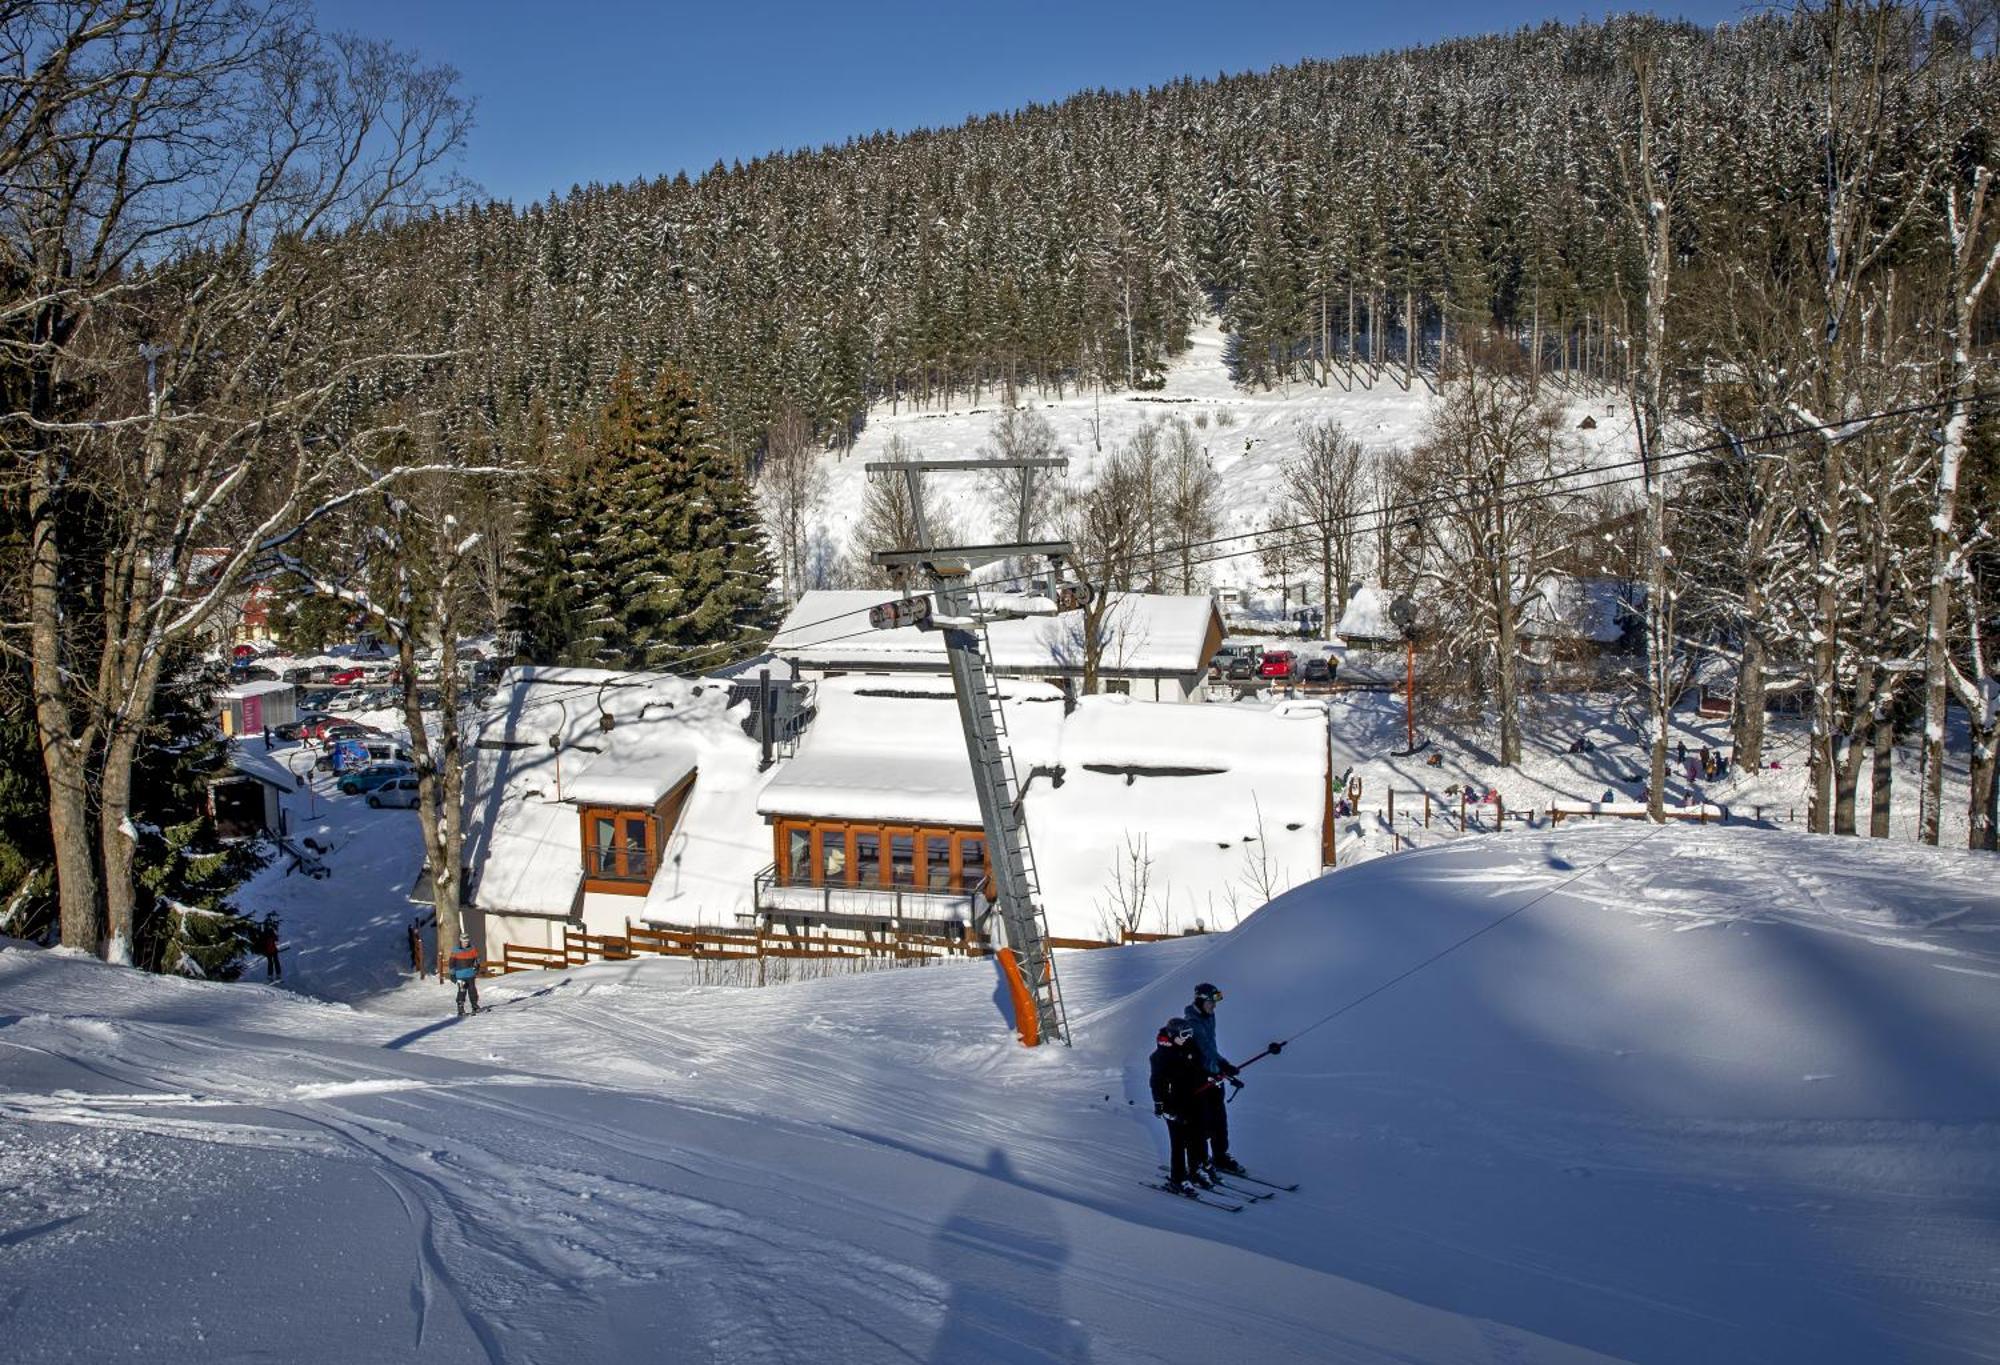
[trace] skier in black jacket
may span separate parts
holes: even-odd
[[[1205,1187],[1213,1183],[1201,1170],[1205,1152],[1205,1135],[1203,1130],[1204,1090],[1208,1087],[1209,1075],[1193,1045],[1193,1029],[1185,1019],[1176,1018],[1163,1025],[1157,1037],[1157,1046],[1150,1058],[1150,1086],[1156,1114],[1166,1121],[1170,1142],[1169,1188],[1177,1193],[1190,1194],[1195,1183]]]

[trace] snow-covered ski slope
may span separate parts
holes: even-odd
[[[1421,437],[1433,397],[1421,381],[1406,390],[1386,377],[1368,387],[1294,383],[1274,390],[1244,389],[1234,384],[1225,362],[1227,338],[1212,315],[1199,320],[1188,348],[1170,364],[1160,391],[1067,392],[1063,398],[1024,390],[1017,401],[1047,419],[1071,464],[1068,478],[1086,478],[1142,425],[1176,417],[1194,424],[1221,482],[1222,536],[1255,531],[1280,498],[1283,465],[1300,452],[1302,428],[1321,419],[1338,421],[1370,450],[1406,450]],[[815,537],[831,556],[844,551],[860,515],[868,461],[882,459],[892,439],[900,437],[912,453],[926,459],[972,458],[988,445],[1005,399],[989,390],[977,404],[958,394],[950,407],[875,404],[853,449],[824,457],[830,485]],[[1611,465],[1634,457],[1629,406],[1614,392],[1588,398],[1576,396],[1566,405],[1568,433],[1590,466]],[[1001,524],[976,474],[933,479],[959,533],[972,541],[1014,539],[1012,524]],[[1215,584],[1255,584],[1262,581],[1251,539],[1217,546],[1208,553],[1247,552],[1206,566]],[[1586,415],[1597,424],[1591,430],[1578,429]]]
[[[1982,1361],[2000,1352],[2000,898],[1988,856],[1740,829],[1617,826],[1477,838],[1364,864],[1291,892],[1225,936],[1062,957],[1077,1047],[1026,1052],[999,1034],[992,972],[981,963],[829,979],[759,990],[694,985],[684,963],[612,964],[488,983],[489,1013],[456,1023],[445,990],[417,982],[349,1008],[266,989],[147,978],[53,951],[0,950],[0,1334],[8,1361],[1319,1361]],[[1152,1033],[1203,978],[1222,985],[1221,1042],[1238,1058],[1297,1033],[1282,1056],[1253,1065],[1231,1114],[1239,1158],[1305,1187],[1230,1215],[1144,1190],[1165,1150],[1142,1093]]]

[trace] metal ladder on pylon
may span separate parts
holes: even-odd
[[[1006,829],[1017,845],[1026,901],[1023,914],[1029,922],[1020,926],[1008,924],[1010,945],[1016,947],[1025,983],[1036,1005],[1044,1029],[1068,1045],[1067,1019],[1052,951],[1047,946],[1048,930],[1030,832],[1023,807],[1023,786],[1018,777],[986,619],[982,615],[978,625],[979,651],[978,672],[987,710],[993,721],[992,763],[997,784],[1002,794]]]

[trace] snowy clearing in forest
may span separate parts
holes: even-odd
[[[990,965],[931,966],[753,990],[700,984],[687,962],[613,964],[488,982],[489,1014],[458,1022],[439,987],[416,982],[346,1007],[268,989],[145,977],[60,951],[0,950],[0,1272],[10,1361],[229,1359],[1016,1361],[1273,1360],[1993,1360],[2000,1259],[2000,899],[1982,855],[1752,830],[1621,825],[1469,839],[1340,871],[1280,898],[1227,935],[1061,957],[1077,1047],[1026,1052],[1001,1031]],[[1232,1214],[1180,1204],[1141,1187],[1165,1149],[1143,1091],[1152,1033],[1202,979],[1222,985],[1221,1045],[1241,1061],[1273,1037],[1296,1040],[1252,1069],[1230,1114],[1240,1158],[1305,1188]]]
[[[1301,429],[1322,419],[1338,421],[1371,452],[1406,450],[1421,437],[1433,399],[1422,381],[1405,390],[1386,376],[1367,389],[1294,383],[1272,391],[1236,386],[1225,364],[1227,338],[1212,315],[1196,324],[1189,348],[1171,363],[1160,391],[1071,392],[1059,399],[1027,390],[1020,395],[1021,406],[1048,419],[1070,464],[1069,480],[1089,479],[1101,460],[1127,442],[1141,425],[1178,417],[1194,424],[1221,483],[1221,536],[1243,535],[1259,528],[1268,510],[1281,502],[1282,467],[1302,451]],[[812,538],[824,563],[849,550],[849,536],[859,523],[868,462],[882,460],[891,440],[900,436],[914,455],[927,459],[973,458],[987,445],[1004,405],[997,391],[976,404],[957,397],[950,406],[920,409],[876,404],[853,448],[823,457],[830,485]],[[1592,468],[1630,459],[1636,452],[1628,403],[1620,393],[1608,392],[1565,403],[1567,432]],[[1014,527],[996,512],[977,475],[931,479],[958,532],[971,542],[1014,539]],[[1215,584],[1256,585],[1262,582],[1252,539],[1217,546],[1211,553],[1245,552],[1208,566]],[[1594,430],[1578,429],[1585,416],[1595,421]]]

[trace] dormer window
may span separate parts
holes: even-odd
[[[634,896],[646,896],[662,863],[695,780],[690,771],[656,801],[647,805],[657,787],[642,783],[600,780],[578,800],[584,884],[585,892]]]
[[[583,812],[586,831],[586,873],[591,879],[649,884],[657,867],[657,842],[654,811],[588,808]]]

